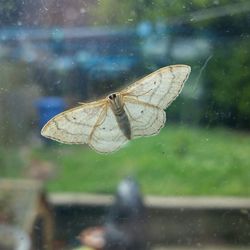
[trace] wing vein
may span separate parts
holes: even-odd
[[[98,117],[96,122],[89,136],[88,141],[89,142],[90,142],[95,131],[97,127],[99,127],[104,121],[107,114],[107,106],[106,104],[105,106]],[[105,115],[102,114],[106,113]],[[102,111],[106,110],[105,111],[105,112]],[[100,123],[100,124],[97,123],[101,122]]]

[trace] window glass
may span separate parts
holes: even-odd
[[[84,229],[90,227],[90,232],[101,237],[107,232],[101,226],[106,221],[113,220],[119,212],[119,188],[135,193],[142,215],[148,208],[148,197],[153,196],[151,213],[155,227],[149,231],[153,234],[141,240],[163,247],[170,243],[188,245],[188,236],[194,244],[217,244],[225,241],[225,245],[249,243],[249,225],[238,221],[249,221],[250,170],[249,166],[250,138],[250,39],[249,35],[250,7],[249,1],[167,0],[129,0],[125,1],[107,0],[62,0],[3,0],[0,6],[0,176],[2,180],[37,180],[42,182],[42,189],[47,195],[45,200],[54,204],[56,219],[56,239],[54,243],[58,249],[79,247],[81,240],[74,238]],[[157,210],[161,205],[154,198],[178,197],[183,204],[175,203],[178,211],[187,205],[181,198],[193,197],[198,199],[197,213],[201,212],[202,197],[207,197],[205,208],[210,209],[209,198],[217,209],[218,203],[226,210],[225,199],[229,197],[246,199],[244,205],[230,203],[238,217],[223,217],[224,211],[218,217],[228,228],[227,222],[231,220],[238,225],[239,230],[232,226],[228,232],[215,228],[208,232],[215,235],[206,240],[204,234],[196,232],[191,236],[192,227],[186,226],[188,233],[174,234],[177,221],[188,217],[187,224],[192,224],[192,212],[170,216],[175,210],[168,205],[174,200],[164,200],[165,210]],[[41,135],[41,129],[54,116],[75,107],[80,107],[50,123],[49,139]],[[76,194],[86,198],[85,193],[96,199],[84,209],[77,205]],[[165,69],[139,83],[136,90],[124,90],[127,86],[161,68]],[[170,226],[162,231],[164,235],[169,233],[173,238],[154,235],[156,227],[166,227],[164,219],[170,221]],[[111,203],[107,195],[113,196],[118,191],[117,199],[109,210],[105,208]],[[3,202],[0,206],[0,224],[2,215],[11,204]],[[111,101],[113,97],[118,103],[118,110],[114,111]],[[68,197],[64,203],[56,203],[62,194]],[[0,197],[0,202],[7,199],[4,190]],[[74,146],[54,141],[73,142]],[[145,217],[150,221],[149,216],[136,217],[145,222]],[[93,226],[100,226],[97,231],[91,232]],[[191,72],[188,78],[188,67],[179,65],[191,66]],[[122,242],[126,237],[122,235],[117,241]],[[37,221],[37,227],[41,228],[42,222]],[[161,211],[164,216],[153,214]],[[113,237],[109,230],[106,237]],[[211,217],[215,222],[217,213]],[[143,206],[141,197],[146,197]],[[205,217],[199,217],[203,224]],[[66,204],[73,207],[67,210]],[[163,68],[170,65],[175,65],[170,68]],[[32,190],[39,192],[36,186]],[[164,226],[159,222],[162,218]],[[187,79],[182,90],[182,84]],[[80,219],[77,225],[77,215]],[[143,230],[136,224],[137,229]],[[155,88],[154,81],[158,84]]]

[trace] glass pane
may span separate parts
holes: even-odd
[[[9,188],[0,190],[0,223],[6,225],[21,227],[22,234],[34,232],[31,237],[37,249],[46,243],[52,249],[73,249],[82,246],[98,249],[88,241],[88,234],[99,239],[100,249],[113,249],[107,242],[114,240],[114,249],[164,249],[168,247],[200,247],[213,245],[212,249],[249,248],[249,218],[250,170],[249,166],[250,138],[250,74],[249,1],[210,1],[206,0],[178,1],[149,0],[127,1],[105,0],[100,1],[76,0],[71,1],[47,0],[2,0],[0,9],[0,184]],[[19,223],[20,211],[26,211],[25,206],[31,207],[29,214],[35,214],[28,230]],[[40,218],[34,203],[37,199],[43,212]],[[13,194],[23,205],[19,210],[14,203]],[[32,196],[27,198],[27,186]],[[11,208],[19,212],[10,214]],[[48,218],[44,226],[43,218]]]

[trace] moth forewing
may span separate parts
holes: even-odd
[[[188,77],[191,70],[190,66],[184,65],[174,65],[172,66],[168,66],[160,69],[139,80],[133,84],[124,89],[125,90],[120,93],[125,96],[129,96],[137,98],[140,101],[145,102],[164,109],[171,104],[171,103],[179,94],[183,88],[184,84]]]
[[[106,104],[102,99],[100,102],[94,102],[86,104],[80,106],[63,112],[57,115],[48,121],[41,130],[41,134],[46,137],[63,143],[72,144],[80,144],[87,143],[92,130],[102,111]]]

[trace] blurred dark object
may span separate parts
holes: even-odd
[[[60,113],[64,111],[66,107],[66,105],[62,98],[58,97],[44,97],[37,101],[37,107],[39,115],[39,128],[41,129],[51,118]]]
[[[0,223],[7,225],[18,227],[22,231],[30,237],[31,241],[32,249],[39,250],[53,250],[52,243],[54,232],[54,221],[51,209],[47,201],[47,199],[43,189],[42,183],[38,181],[10,179],[0,179]],[[14,232],[17,231],[13,231],[13,237],[15,237]]]
[[[119,184],[114,203],[111,208],[105,225],[105,232],[106,244],[104,249],[109,250],[116,250],[121,249],[132,250],[136,249],[138,250],[142,249],[146,250],[146,243],[147,241],[145,223],[146,225],[145,209],[138,185],[133,178],[128,177]]]
[[[97,250],[143,250],[148,249],[148,242],[146,228],[147,219],[146,218],[145,209],[140,191],[138,185],[133,178],[128,177],[119,184],[114,202],[110,209],[103,227],[95,227],[86,229],[81,233],[79,238],[82,244]]]

